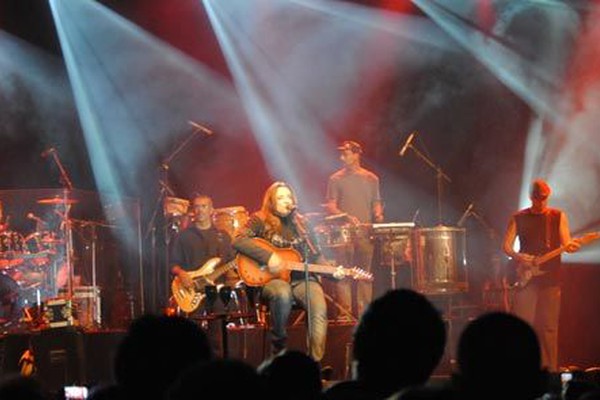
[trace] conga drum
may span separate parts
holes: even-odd
[[[215,209],[213,213],[213,224],[218,228],[225,231],[233,238],[247,222],[249,218],[248,212],[246,210],[244,206],[234,206],[232,207],[228,207]]]
[[[448,294],[466,292],[468,288],[467,270],[465,228],[438,226],[431,228],[420,228],[415,231],[416,261],[416,269],[415,290],[425,294]]]

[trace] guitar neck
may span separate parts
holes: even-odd
[[[220,266],[216,267],[214,271],[206,276],[205,278],[207,278],[211,280],[215,280],[228,271],[236,267],[235,261],[231,261],[227,263]]]
[[[336,272],[337,268],[332,266],[316,264],[306,264],[307,268],[309,272],[313,272],[317,273],[333,275]],[[295,262],[287,261],[286,268],[290,270],[303,272],[305,269],[305,264],[300,262]]]
[[[537,265],[540,265],[556,257],[562,253],[568,248],[568,244],[565,244],[537,258]],[[586,245],[600,238],[600,232],[592,232],[587,234],[586,234],[577,238],[581,246]]]
[[[541,265],[558,256],[563,252],[565,251],[567,246],[565,245],[560,247],[559,247],[549,252],[548,252],[536,259],[536,263],[537,265]]]

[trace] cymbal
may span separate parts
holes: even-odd
[[[55,198],[46,198],[40,199],[36,202],[39,204],[48,205],[58,205],[67,204],[69,205],[78,203],[79,201],[75,199],[69,198],[53,197]]]

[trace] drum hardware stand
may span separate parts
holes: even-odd
[[[473,216],[477,222],[481,225],[486,232],[494,251],[490,252],[490,261],[496,279],[500,278],[500,288],[496,289],[487,289],[488,293],[493,290],[500,293],[502,307],[503,311],[508,311],[510,307],[509,306],[508,293],[509,287],[506,276],[502,276],[501,272],[500,257],[496,250],[500,247],[498,244],[498,236],[496,232],[487,221],[484,217],[479,214],[474,208],[474,203],[471,203],[467,208],[457,223],[460,228],[470,216]],[[482,293],[482,302],[484,307],[488,307],[489,300],[487,297],[486,293]]]
[[[51,147],[43,152],[42,152],[41,156],[45,158],[49,155],[51,155],[53,160],[59,169],[60,176],[59,180],[64,187],[63,194],[63,203],[65,207],[64,212],[61,216],[63,220],[63,226],[65,237],[65,254],[68,273],[67,288],[69,298],[71,298],[73,294],[73,253],[72,230],[69,218],[70,208],[69,198],[68,194],[73,190],[73,184],[58,155],[58,153],[54,147]],[[55,296],[58,290],[56,286],[56,271],[52,271],[55,272],[52,291]]]
[[[83,228],[86,225],[90,226],[91,230],[90,238],[91,246],[91,258],[92,300],[92,318],[95,327],[100,327],[101,323],[101,313],[100,294],[98,290],[97,281],[97,234],[96,227],[99,223],[92,221],[78,221]]]
[[[417,156],[427,165],[431,168],[436,171],[437,204],[438,218],[438,224],[443,226],[442,209],[442,204],[443,182],[445,179],[448,183],[452,182],[446,173],[443,172],[441,166],[437,165],[429,158],[419,151],[416,147],[412,145],[412,140],[417,132],[413,132],[405,144],[400,153],[400,157],[402,157],[408,148],[412,149]]]

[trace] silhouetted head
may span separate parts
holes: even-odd
[[[363,315],[355,332],[353,352],[356,365],[357,378],[369,387],[388,395],[405,387],[425,383],[439,362],[443,354],[446,338],[445,326],[440,313],[425,296],[408,289],[392,290],[371,303]]]
[[[461,392],[467,398],[481,398],[480,396],[496,399],[532,399],[542,394],[546,377],[541,368],[540,348],[537,337],[533,329],[524,321],[514,315],[500,312],[494,312],[482,316],[471,322],[464,330],[459,340],[457,361],[459,369],[456,379]]]
[[[167,393],[167,400],[211,399],[228,400],[236,400],[245,398],[252,399],[266,399],[265,385],[253,367],[241,361],[230,359],[218,359],[210,361],[201,362],[184,371]]]
[[[189,320],[181,317],[173,317],[146,315],[135,320],[131,325],[126,336],[121,343],[118,349],[115,364],[115,375],[118,383],[126,397],[151,399],[162,398],[166,390],[183,370],[197,362],[211,358],[211,352],[209,343],[205,334],[196,324]]]
[[[33,378],[15,375],[13,376],[8,376],[2,379],[0,383],[0,399],[5,400],[20,400],[24,399],[33,400],[42,400],[46,398],[42,389],[38,381]]]
[[[322,390],[322,385],[319,364],[306,354],[299,351],[286,351],[271,359],[264,363],[259,369],[259,373],[265,380],[268,390],[281,399],[302,399],[307,400],[314,399],[318,399]]]

